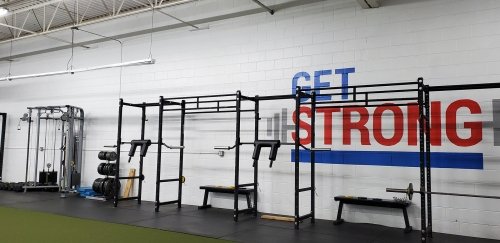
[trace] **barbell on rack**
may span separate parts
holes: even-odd
[[[414,190],[411,182],[408,187],[404,189],[396,188],[386,188],[386,192],[403,193],[407,195],[410,200],[412,199],[414,193],[437,195],[445,195],[450,196],[467,197],[482,198],[493,199],[500,199],[500,196],[482,195],[474,194],[456,193],[442,192],[438,192],[430,191],[432,192],[421,190]]]

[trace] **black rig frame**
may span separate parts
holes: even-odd
[[[130,177],[128,176],[120,176],[121,146],[124,144],[130,144],[130,142],[122,142],[123,106],[140,108],[142,112],[141,119],[141,132],[140,139],[145,140],[145,130],[147,118],[146,115],[146,111],[148,107],[158,107],[159,111],[159,118],[158,141],[150,143],[158,145],[157,156],[156,194],[155,204],[157,212],[160,205],[177,203],[179,208],[181,207],[182,185],[183,179],[182,170],[183,172],[184,134],[184,111],[185,105],[183,101],[179,103],[166,101],[161,96],[158,103],[127,103],[120,99],[119,106],[118,127],[116,153],[117,152],[115,181],[127,179],[139,179],[138,194],[134,197],[120,198],[120,188],[116,182],[113,186],[115,191],[113,199],[114,207],[117,207],[119,201],[128,200],[137,200],[138,204],[141,204],[142,200],[142,184],[144,179],[143,170],[143,156],[140,157],[139,162],[139,175]],[[170,146],[164,143],[162,138],[163,124],[163,111],[165,105],[175,105],[180,106],[181,116],[181,129],[180,146]],[[180,166],[179,171],[179,178],[160,180],[161,162],[161,155],[163,146],[164,146],[170,149],[179,149],[180,153],[179,162]],[[159,201],[160,182],[172,182],[177,181],[179,185],[178,199],[173,201],[163,202]]]
[[[243,96],[240,91],[232,94],[220,94],[196,96],[174,97],[164,98],[164,102],[170,102],[175,103],[181,100],[185,105],[183,116],[187,114],[204,114],[227,113],[235,113],[236,126],[235,137],[235,145],[226,147],[214,148],[228,150],[235,149],[235,171],[234,216],[236,222],[240,213],[252,211],[256,216],[257,210],[257,180],[258,166],[254,167],[254,183],[240,184],[239,179],[240,151],[240,146],[246,144],[252,144],[254,143],[242,143],[240,138],[241,132],[241,113],[246,112],[254,112],[256,122],[255,139],[258,139],[258,102],[256,102],[255,109],[242,109],[242,101],[247,100],[255,101],[252,97]],[[239,210],[238,205],[239,188],[246,186],[254,186],[254,194],[253,207],[245,210]],[[178,108],[168,108],[163,111],[178,111]],[[182,121],[183,125],[185,121],[183,117]],[[166,106],[172,106],[170,104]]]
[[[318,101],[312,98],[311,102],[303,103],[316,106],[312,111],[314,117],[317,109],[326,108],[342,108],[365,107],[398,106],[418,106],[419,128],[419,149],[420,171],[420,187],[425,188],[426,179],[425,178],[426,166],[430,177],[430,162],[425,163],[426,159],[430,159],[430,140],[428,134],[429,129],[424,129],[424,124],[429,124],[428,119],[429,106],[428,103],[428,95],[425,95],[425,88],[422,77],[415,82],[401,82],[380,84],[358,85],[354,86],[338,87],[312,88],[302,89],[305,91],[309,91],[313,97],[332,96],[346,96],[344,100],[332,101]],[[425,235],[426,216],[425,205],[425,196],[422,196],[421,203],[422,236]],[[314,151],[311,155],[311,162],[314,157]],[[430,180],[427,182],[430,189]],[[334,93],[325,93],[323,92],[333,92]],[[386,103],[388,102],[396,102],[394,103]]]
[[[434,86],[424,85],[424,81],[421,77],[415,82],[404,82],[380,84],[362,85],[342,87],[308,88],[303,88],[297,87],[296,91],[297,95],[297,102],[296,113],[299,109],[299,104],[307,104],[311,105],[311,147],[312,183],[314,186],[314,150],[323,150],[321,149],[314,149],[315,123],[315,114],[318,109],[325,108],[371,107],[390,106],[418,106],[419,140],[419,158],[420,190],[421,242],[426,243],[428,238],[432,238],[432,197],[431,164],[430,109],[430,92],[436,92],[465,90],[488,89],[500,89],[500,83],[485,83],[452,85]],[[348,100],[336,101],[318,101],[316,97],[327,96],[339,96],[342,95],[347,95],[352,97]],[[297,185],[296,183],[295,223],[295,227],[298,228],[298,223],[303,217],[298,216],[298,204]],[[377,96],[384,94],[406,94],[410,97],[392,97],[374,98],[373,95]],[[299,102],[301,96],[307,97],[311,97],[311,102]],[[298,146],[305,147],[296,144],[295,162],[299,161]],[[395,87],[399,89],[379,90],[371,90],[379,87],[391,88]],[[341,92],[333,93],[319,93],[325,91],[332,91],[341,90]],[[314,208],[311,210],[311,217],[314,221]],[[314,199],[312,197],[311,204],[314,207]],[[296,115],[296,124],[298,124],[298,115]],[[296,126],[296,132],[298,135],[299,130]],[[399,102],[397,103],[382,103],[384,102]],[[304,92],[311,92],[305,95]],[[363,89],[369,89],[364,92]],[[362,96],[361,100],[358,96]]]
[[[306,219],[311,218],[311,223],[315,223],[315,192],[316,188],[315,183],[315,156],[314,151],[316,150],[315,145],[315,127],[316,121],[315,117],[316,105],[316,97],[315,93],[309,94],[303,91],[300,86],[296,86],[295,94],[289,95],[259,96],[253,98],[256,104],[256,110],[258,110],[259,104],[261,101],[284,100],[293,100],[295,109],[294,130],[296,137],[295,141],[291,143],[282,142],[281,145],[289,145],[294,146],[294,215],[294,225],[297,230],[301,222]],[[313,111],[311,119],[311,148],[306,147],[300,143],[300,128],[299,123],[300,117],[301,99],[304,98],[311,98],[313,102],[310,104]],[[300,147],[311,152],[311,160],[310,167],[311,165],[310,186],[308,187],[300,188]],[[300,215],[300,193],[310,191],[311,208],[310,212],[304,215]],[[255,128],[258,132],[258,111],[255,121]]]
[[[420,177],[421,183],[419,193],[422,199],[421,214],[425,216],[425,209],[427,205],[427,221],[425,221],[425,217],[421,220],[421,242],[426,243],[428,238],[432,238],[432,201],[431,178],[431,168],[430,129],[430,94],[432,92],[460,91],[467,90],[490,89],[500,89],[500,83],[479,83],[475,84],[469,84],[447,85],[435,86],[423,85],[423,99],[425,115],[424,116],[426,121],[425,132],[425,171],[423,170],[421,164]],[[424,200],[427,195],[427,201]],[[467,196],[465,193],[464,196]],[[474,195],[467,195],[470,196]]]
[[[216,147],[213,149],[228,150],[235,149],[235,161],[234,204],[233,219],[237,222],[241,213],[249,213],[256,216],[258,212],[258,163],[255,163],[254,170],[254,179],[253,183],[240,183],[240,147],[243,145],[250,145],[254,146],[254,142],[242,142],[240,137],[241,133],[241,113],[246,112],[254,112],[254,141],[259,140],[260,102],[265,101],[290,99],[295,101],[295,110],[298,111],[301,105],[300,100],[305,97],[312,97],[313,101],[315,97],[301,91],[299,86],[295,95],[260,96],[250,97],[242,95],[239,90],[234,94],[226,94],[165,98],[166,101],[175,101],[182,100],[186,103],[185,114],[229,113],[236,113],[235,145],[223,147]],[[300,222],[310,217],[314,223],[315,185],[315,163],[313,158],[311,164],[311,187],[299,188],[299,177],[300,171],[299,162],[299,148],[301,147],[307,150],[311,150],[300,144],[300,140],[296,139],[295,143],[281,143],[281,145],[290,145],[295,146],[295,223],[297,229]],[[254,187],[253,203],[253,207],[246,209],[239,209],[238,198],[240,188],[250,186]],[[303,215],[299,215],[299,192],[311,191],[311,210],[309,214]],[[249,101],[254,102],[254,109],[242,109],[242,101]],[[298,120],[300,116],[296,116],[295,131],[299,137],[300,128]],[[180,109],[165,109],[165,111],[174,111]],[[314,139],[315,134],[313,127],[312,135]],[[312,120],[313,124],[315,124],[315,119]],[[230,105],[220,105],[228,103]],[[209,104],[208,106],[202,104]]]
[[[312,92],[313,96],[341,95],[346,94],[352,96],[352,100],[317,102],[312,101],[304,104],[342,104],[331,106],[320,106],[316,108],[335,108],[358,107],[400,106],[406,106],[417,105],[419,116],[419,158],[420,190],[418,191],[420,195],[421,237],[421,242],[426,243],[428,238],[432,238],[432,203],[431,158],[430,115],[430,92],[436,92],[453,91],[483,89],[496,89],[500,88],[500,83],[481,83],[475,84],[434,86],[424,85],[424,78],[418,78],[417,82],[407,82],[380,84],[364,85],[342,87],[320,88],[304,89]],[[381,98],[369,98],[370,94],[387,94],[391,93],[408,94],[415,94],[416,91],[417,97]],[[403,87],[410,85],[417,85],[417,88],[406,88],[387,90],[381,90],[359,91],[364,88],[387,87]],[[335,90],[339,90],[343,88],[342,92],[335,94],[314,94],[318,91]],[[400,103],[390,104],[384,103],[380,104],[379,102],[394,102],[397,101],[405,101],[411,103]],[[365,99],[357,99],[358,95],[363,95]],[[356,105],[350,105],[353,103],[359,103]],[[346,103],[349,105],[341,105]]]
[[[241,131],[241,112],[254,112],[255,117],[254,132],[255,141],[259,139],[259,106],[261,101],[282,100],[295,100],[295,108],[294,129],[297,139],[292,143],[281,143],[281,145],[294,145],[295,185],[295,204],[294,221],[296,230],[303,220],[310,218],[313,224],[315,219],[315,153],[329,149],[315,148],[315,137],[316,113],[318,109],[327,108],[376,107],[385,106],[418,106],[419,158],[420,190],[421,242],[426,243],[427,239],[432,237],[432,216],[431,177],[430,114],[430,92],[436,92],[481,89],[495,89],[500,88],[500,83],[483,83],[475,84],[434,86],[424,85],[424,79],[418,77],[417,81],[349,86],[341,87],[304,88],[297,86],[294,94],[290,95],[256,96],[252,97],[244,96],[239,91],[234,94],[227,94],[165,98],[161,97],[159,103],[128,104],[120,100],[118,136],[118,144],[123,144],[121,140],[122,106],[130,106],[143,108],[141,139],[144,139],[145,108],[149,106],[160,106],[159,135],[160,141],[153,144],[158,144],[158,156],[156,204],[156,212],[160,205],[175,203],[180,207],[182,194],[181,187],[185,116],[187,114],[228,113],[236,113],[236,137],[234,146],[214,148],[228,150],[235,149],[235,167],[234,220],[238,221],[239,213],[251,213],[257,216],[258,165],[254,167],[254,183],[239,184],[240,145],[254,145],[254,142],[242,142],[240,137]],[[161,141],[163,116],[163,111],[181,111],[181,149],[179,175],[179,179],[160,180],[161,148],[165,144]],[[300,143],[300,129],[299,125],[301,105],[309,105],[311,109],[311,140],[310,149]],[[300,160],[300,147],[311,153],[311,187],[299,188]],[[179,189],[178,200],[163,203],[159,203],[159,183],[179,180]],[[254,186],[254,204],[252,208],[239,210],[238,205],[238,192],[240,187]],[[299,198],[300,192],[311,191],[311,212],[300,216],[299,207]],[[326,101],[318,100],[318,97],[327,96],[340,96],[347,95],[348,99],[333,101]],[[242,101],[254,101],[254,109],[242,109]],[[138,199],[140,204],[141,191],[139,188],[139,196],[133,198],[115,199],[115,207],[119,200]],[[142,157],[141,159],[140,176],[132,178],[140,180],[140,189],[142,185]],[[180,104],[181,108],[173,109],[162,107]],[[388,94],[401,94],[395,97],[383,97]],[[302,102],[301,98],[310,98],[311,102]],[[235,102],[234,105],[220,105],[228,102]],[[127,179],[130,177],[120,177],[116,174],[118,179]],[[117,147],[118,156],[121,146]],[[201,104],[213,104],[205,107]],[[391,88],[385,90],[376,88]]]
[[[5,141],[6,127],[7,113],[0,113],[1,121],[0,142],[0,181],[2,181],[2,175],[4,158],[5,146]]]

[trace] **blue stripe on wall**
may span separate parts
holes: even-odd
[[[367,165],[388,166],[413,167],[419,167],[419,152],[382,151],[316,151],[316,163],[333,164]],[[474,169],[483,169],[483,153],[461,153],[439,152],[431,152],[431,167],[436,168]],[[310,162],[311,160],[309,151],[299,150],[300,162]],[[295,163],[294,153],[295,149],[291,149],[291,161]]]

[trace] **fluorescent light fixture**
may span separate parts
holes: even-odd
[[[144,65],[149,65],[155,63],[155,59],[147,58],[149,59],[145,59],[127,62],[112,64],[105,65],[92,67],[76,69],[60,71],[33,74],[10,76],[0,78],[0,81],[10,81],[16,79],[22,79],[40,77],[52,76],[66,74],[72,74],[80,72],[84,72],[89,71],[105,69],[120,67],[124,67]]]
[[[8,10],[2,7],[0,7],[0,17],[4,16],[8,14]]]

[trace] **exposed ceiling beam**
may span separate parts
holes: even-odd
[[[178,21],[194,28],[198,30],[201,28],[188,22],[178,18],[170,14],[166,13],[161,10],[156,10],[159,12],[165,15]]]
[[[170,30],[180,28],[186,27],[185,23],[178,23],[180,24],[175,24],[157,27],[152,29],[148,29],[137,31],[127,33],[83,42],[75,43],[75,45],[90,45],[110,41],[110,39],[122,39],[142,35],[150,34],[153,32],[157,32]],[[264,8],[256,8],[254,9],[246,10],[238,12],[227,14],[217,16],[194,20],[190,21],[191,24],[196,25],[230,19],[245,16],[267,12]],[[71,45],[65,45],[63,46],[55,47],[42,50],[33,51],[9,56],[0,57],[0,61],[6,61],[12,59],[17,59],[31,56],[41,54],[53,52],[67,49],[71,48]],[[326,0],[296,0],[288,2],[269,6],[277,11],[279,10],[321,2],[328,1]]]
[[[381,0],[357,0],[361,7],[365,9],[376,8],[380,7],[380,4]]]
[[[260,6],[272,15],[275,13],[275,12],[276,11],[271,8],[267,6],[258,0],[251,0]]]
[[[70,19],[72,20],[73,24],[76,23],[75,19],[74,19],[73,15],[68,8],[66,4],[66,3],[63,2],[63,6]]]
[[[72,29],[70,28],[75,27],[79,27],[88,25],[102,22],[123,17],[137,14],[149,11],[151,11],[151,7],[147,7],[135,10],[121,13],[116,13],[116,12],[112,15],[97,19],[93,20],[85,21],[77,24],[78,17],[72,18],[74,23],[73,25],[69,25],[44,31],[45,28],[42,28],[42,32],[36,32],[29,35],[22,36],[14,39],[14,41],[37,36],[44,35],[64,30]],[[154,6],[154,9],[158,9],[180,5],[197,1],[201,0],[178,0],[176,1],[170,1],[166,2],[161,5]],[[0,41],[0,44],[9,43],[11,42],[11,38],[7,40]],[[71,15],[66,7],[63,2],[63,6],[67,9],[69,15]]]
[[[9,11],[6,16],[11,16],[9,15],[17,14],[29,11],[33,9],[35,9],[43,7],[49,5],[55,4],[60,2],[64,2],[66,0],[50,0],[52,1],[48,1],[41,3],[36,4],[28,7],[13,11]]]
[[[0,22],[0,26],[2,26],[6,27],[10,29],[18,30],[20,31],[38,35],[38,33],[25,29],[10,25],[6,24]],[[39,34],[44,37],[55,40],[69,44],[71,44],[71,42],[55,37],[49,36],[44,33],[42,34]],[[79,46],[85,48],[89,48],[88,46],[79,44],[78,43],[74,43],[74,45]],[[9,40],[8,42],[10,42]]]
[[[104,0],[101,0],[102,5],[103,5],[109,14],[111,15],[111,12],[109,8],[105,2]]]

